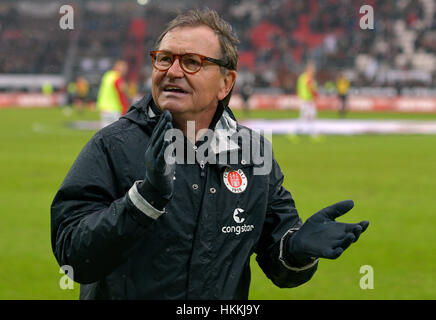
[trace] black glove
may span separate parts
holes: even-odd
[[[353,208],[354,204],[353,200],[345,200],[325,208],[311,216],[301,227],[301,228],[292,235],[287,242],[287,254],[285,257],[289,262],[293,261],[299,264],[307,263],[312,258],[320,258],[335,259],[339,257],[346,248],[352,243],[357,241],[361,233],[367,229],[369,222],[365,221],[355,224],[344,223],[336,222],[335,219],[341,216]]]
[[[168,164],[165,158],[165,150],[172,141],[164,140],[165,132],[168,130],[173,128],[172,123],[172,117],[169,111],[166,110],[161,116],[159,121],[153,131],[149,144],[145,153],[145,180],[137,185],[138,191],[155,209],[161,210],[164,208],[171,198],[173,194],[174,185],[175,163]]]

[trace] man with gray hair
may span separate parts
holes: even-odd
[[[168,24],[150,54],[153,66],[152,92],[130,108],[128,113],[119,120],[96,133],[80,153],[54,198],[51,209],[52,247],[59,265],[70,265],[74,271],[74,281],[81,283],[80,299],[247,299],[250,285],[250,256],[257,253],[256,260],[267,276],[279,287],[295,287],[308,281],[317,269],[319,258],[336,259],[366,228],[368,223],[347,224],[335,222],[335,218],[351,209],[353,201],[344,201],[320,211],[303,224],[297,212],[292,196],[282,185],[284,176],[271,152],[271,144],[256,133],[238,124],[228,105],[237,74],[237,38],[230,26],[212,10],[195,10],[180,15]],[[249,157],[244,146],[256,144],[260,157]],[[196,154],[202,148],[207,158],[194,156],[195,161],[185,161],[189,152]],[[257,173],[255,169],[269,163],[267,172]],[[168,161],[173,153],[173,149],[179,161]],[[176,131],[175,140],[167,133]],[[205,132],[213,134],[204,140]],[[173,143],[182,148],[171,149]],[[212,158],[217,161],[203,161]]]

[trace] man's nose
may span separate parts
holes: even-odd
[[[167,76],[171,78],[180,78],[184,76],[184,73],[182,67],[181,69],[180,60],[177,56],[174,61],[170,68],[167,71]]]

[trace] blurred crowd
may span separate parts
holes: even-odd
[[[59,16],[54,9],[52,15],[35,15],[25,9],[21,11],[19,5],[3,3],[0,7],[0,73],[5,73],[22,74],[31,73],[36,74],[41,73],[56,74],[61,73],[65,60],[65,56],[69,42],[69,36],[62,32],[59,27]]]
[[[338,73],[343,73],[358,87],[391,86],[397,88],[415,86],[429,87],[435,85],[436,63],[436,0],[224,0],[207,2],[196,0],[162,1],[149,0],[146,6],[139,6],[136,1],[100,1],[78,2],[74,5],[79,14],[75,26],[79,33],[75,56],[68,58],[74,60],[73,75],[90,76],[90,84],[111,66],[112,61],[118,58],[125,58],[127,46],[130,40],[132,18],[145,18],[146,30],[141,49],[145,52],[139,76],[140,86],[146,86],[151,69],[146,52],[152,48],[155,40],[166,22],[176,15],[176,9],[207,6],[218,11],[233,27],[240,39],[239,83],[248,82],[255,88],[285,92],[295,92],[296,80],[303,69],[306,61],[311,60],[316,64],[318,81],[322,84],[333,80]],[[37,14],[28,7],[16,5],[11,1],[0,5],[0,73],[62,73],[73,41],[72,33],[59,28],[59,18],[58,5],[53,5],[53,14]],[[361,29],[359,22],[363,15],[358,11],[365,4],[374,8],[374,29]]]

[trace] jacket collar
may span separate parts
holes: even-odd
[[[211,146],[212,149],[215,154],[219,154],[223,152],[227,152],[237,150],[239,149],[239,145],[229,138],[238,133],[237,126],[237,122],[227,110],[224,110],[222,115],[219,119],[215,126],[214,131],[214,139],[212,139]]]

